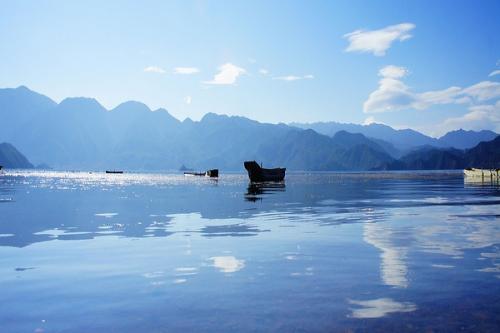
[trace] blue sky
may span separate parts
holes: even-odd
[[[300,122],[331,121],[361,123],[380,122],[396,127],[410,127],[432,135],[438,135],[455,128],[500,130],[500,1],[478,1],[121,1],[0,1],[0,88],[25,85],[58,101],[70,96],[92,96],[109,109],[127,100],[140,100],[154,109],[162,107],[181,120],[187,117],[198,120],[207,112],[244,116],[264,122]]]

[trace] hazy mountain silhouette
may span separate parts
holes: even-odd
[[[463,149],[474,147],[480,142],[493,140],[498,134],[488,130],[477,131],[466,131],[462,129],[450,132],[438,139],[430,137],[416,131],[409,129],[396,130],[387,125],[374,123],[367,125],[331,122],[318,122],[316,123],[292,123],[289,125],[304,129],[307,128],[312,129],[324,135],[332,136],[341,131],[346,131],[352,133],[360,133],[371,139],[382,140],[392,145],[393,149],[390,154],[395,157],[399,156],[403,152],[407,152],[412,149],[421,146],[448,147]],[[391,147],[387,147],[386,150],[391,150]]]
[[[416,150],[404,156],[400,160],[390,163],[386,169],[400,170],[398,169],[417,170],[456,169],[461,169],[470,167],[481,168],[500,168],[500,135],[493,140],[479,143],[476,147],[470,149],[462,150],[451,148],[444,149],[442,148],[434,148],[428,147]]]
[[[24,155],[17,150],[14,146],[9,143],[0,143],[0,165],[6,168],[33,168],[33,166]]]
[[[438,139],[438,142],[443,146],[447,147],[451,147],[461,149],[465,149],[474,147],[481,142],[486,141],[490,141],[496,138],[499,135],[494,132],[488,130],[474,131],[466,131],[462,129],[457,130],[453,131],[447,133],[443,136]]]
[[[479,143],[476,147],[466,150],[465,151],[466,167],[496,168],[500,168],[500,136],[498,136],[492,140],[487,142],[483,142]]]
[[[416,131],[409,129],[396,130],[386,125],[374,123],[367,125],[331,122],[318,122],[309,124],[297,123],[291,123],[290,125],[302,128],[307,128],[312,129],[324,135],[332,136],[341,131],[346,131],[352,133],[360,133],[369,138],[373,138],[383,140],[391,144],[399,150],[407,150],[413,147],[428,145],[437,145],[437,139],[429,137]]]
[[[394,160],[391,156],[384,151],[379,145],[360,134],[342,133],[332,138],[318,133],[312,130],[300,130],[296,129],[291,131],[281,140],[264,144],[259,151],[259,156],[270,165],[283,165],[295,170],[314,170],[318,171],[337,170],[368,170],[377,169]]]
[[[74,169],[176,170],[182,165],[187,165],[196,170],[219,168],[223,170],[241,170],[243,161],[255,159],[267,165],[285,166],[290,170],[367,170],[394,167],[403,150],[426,145],[441,146],[455,140],[462,146],[496,135],[491,132],[454,132],[438,140],[412,130],[395,130],[386,125],[374,124],[366,126],[350,124],[320,123],[318,130],[306,130],[283,124],[266,124],[242,117],[219,115],[210,112],[197,122],[188,118],[181,122],[162,109],[152,111],[143,103],[132,101],[126,102],[109,111],[92,98],[67,98],[59,104],[25,87],[13,89],[0,89],[0,140],[10,142],[22,151],[36,164],[45,163],[55,168]],[[401,162],[404,168],[411,162]],[[412,160],[412,156],[405,156],[408,161]],[[438,166],[449,166],[444,162]]]

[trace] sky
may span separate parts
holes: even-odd
[[[24,85],[59,102],[67,97],[83,96],[95,98],[109,110],[128,100],[141,101],[153,109],[164,108],[177,118],[199,120],[208,112],[243,116],[263,122],[277,123],[331,121],[365,124],[376,122],[399,128],[412,128],[436,137],[457,128],[500,130],[500,1],[489,0],[389,1],[85,1],[0,1],[0,88]]]

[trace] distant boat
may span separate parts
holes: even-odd
[[[208,170],[205,172],[192,172],[190,171],[184,172],[185,177],[186,176],[204,176],[212,178],[218,178],[219,171],[217,170],[219,169],[210,169],[212,170]]]
[[[217,169],[210,169],[212,170],[207,170],[205,174],[205,176],[213,178],[217,178],[219,173],[219,170]]]
[[[276,182],[283,181],[285,176],[286,168],[275,168],[269,169],[263,168],[255,161],[245,161],[244,166],[248,173],[251,182]]]
[[[119,170],[106,170],[106,174],[123,174],[123,171]]]
[[[464,174],[466,178],[479,180],[486,181],[490,180],[491,181],[498,181],[500,178],[500,169],[484,169],[470,168],[466,168],[468,169],[464,169]]]

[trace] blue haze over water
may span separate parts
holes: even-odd
[[[247,176],[242,174],[222,175],[219,181],[173,174],[138,174],[108,175],[101,173],[72,172],[18,171],[0,175],[0,332],[236,332],[427,331],[471,331],[496,332],[500,326],[500,191],[498,185],[466,184],[460,172],[331,173],[288,174],[284,185],[249,186]]]

